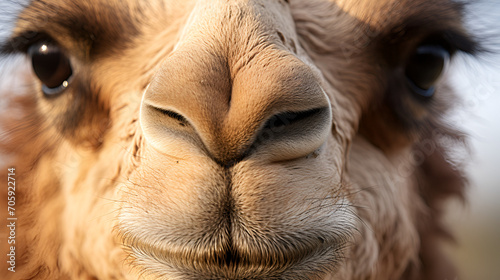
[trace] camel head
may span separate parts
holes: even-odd
[[[448,0],[360,1],[329,0],[289,1],[282,0],[90,1],[32,0],[19,14],[9,40],[3,43],[2,53],[19,55],[9,63],[23,65],[13,70],[9,79],[23,95],[12,99],[10,108],[3,113],[2,154],[9,157],[6,166],[16,168],[18,179],[17,273],[6,273],[8,279],[454,279],[456,271],[440,251],[443,232],[440,213],[448,196],[461,195],[465,182],[459,168],[448,155],[448,151],[460,145],[463,136],[445,123],[444,116],[454,95],[444,73],[457,53],[472,53],[478,48],[462,24],[463,4]],[[1,96],[9,96],[13,87],[3,87]]]

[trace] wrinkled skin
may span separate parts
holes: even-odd
[[[445,126],[441,118],[452,95],[444,78],[439,79],[433,98],[420,100],[407,86],[404,69],[410,55],[424,41],[445,41],[453,51],[473,51],[461,22],[461,6],[448,1],[325,1],[242,0],[180,1],[85,1],[35,0],[21,12],[11,39],[4,47],[5,52],[25,52],[33,42],[25,39],[36,32],[60,47],[70,60],[73,74],[67,89],[55,96],[43,95],[42,84],[27,66],[12,73],[13,84],[24,85],[22,97],[10,99],[11,107],[3,113],[2,153],[9,157],[5,166],[17,168],[17,273],[10,273],[2,262],[1,279],[440,279],[455,279],[456,272],[439,250],[443,230],[439,223],[442,204],[448,196],[462,194],[463,180],[457,166],[450,162],[443,144],[457,146],[461,135]],[[2,87],[2,95],[17,89]],[[2,236],[1,247],[7,253],[6,242]],[[29,65],[20,59],[8,62]]]

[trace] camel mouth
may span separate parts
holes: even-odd
[[[342,255],[342,250],[348,241],[344,236],[331,234],[327,236],[321,233],[315,237],[307,234],[297,233],[292,236],[275,236],[271,237],[255,236],[214,236],[205,240],[191,240],[187,243],[181,244],[172,239],[167,238],[153,242],[124,235],[124,245],[130,251],[135,263],[147,271],[162,277],[171,277],[175,275],[184,279],[314,279],[334,270]]]
[[[229,169],[219,166],[212,159],[200,157],[199,169],[192,170],[187,178],[170,175],[183,173],[188,161],[171,164],[167,168],[155,169],[142,165],[129,177],[133,185],[124,185],[123,206],[118,215],[118,234],[122,239],[122,243],[136,266],[159,278],[168,279],[319,279],[336,269],[346,251],[346,244],[352,241],[357,222],[349,201],[342,193],[332,190],[340,187],[331,176],[309,178],[305,173],[312,167],[300,168],[306,162],[314,166],[319,163],[314,159],[303,159],[282,163],[265,164],[254,158],[243,161]],[[156,155],[160,163],[163,155]],[[153,154],[148,160],[156,159]]]

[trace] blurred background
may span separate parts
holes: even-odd
[[[467,167],[467,171],[471,180],[471,185],[468,191],[469,200],[466,205],[452,205],[449,218],[449,224],[456,229],[456,234],[458,245],[450,248],[449,252],[457,261],[462,274],[458,280],[500,280],[500,27],[500,1],[477,1],[470,6],[467,19],[470,29],[479,36],[479,40],[491,51],[473,59],[461,57],[456,60],[450,69],[450,78],[462,97],[462,102],[452,119],[470,135],[472,157]]]
[[[467,18],[468,25],[473,34],[478,34],[479,40],[492,52],[483,54],[476,58],[461,56],[455,59],[448,74],[457,90],[461,95],[462,99],[458,108],[451,119],[457,126],[465,129],[471,136],[471,150],[472,158],[469,162],[467,169],[471,182],[471,186],[468,191],[469,199],[465,206],[457,204],[452,205],[448,223],[456,229],[458,246],[452,246],[448,248],[451,255],[458,263],[461,273],[460,279],[446,279],[449,280],[500,280],[500,274],[500,27],[500,0],[475,1],[468,7]],[[14,5],[15,0],[0,0],[0,40],[9,34],[12,19],[19,9],[19,5]],[[4,68],[6,60],[0,60],[0,84],[5,85],[9,82],[2,79],[7,75],[2,75],[14,70],[10,67]],[[2,98],[0,98],[0,110],[2,107]]]

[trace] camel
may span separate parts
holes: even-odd
[[[446,114],[456,97],[444,74],[457,53],[474,54],[481,48],[463,25],[464,4],[449,0],[182,0],[92,0],[32,0],[19,14],[9,37],[1,46],[2,57],[18,57],[3,61],[2,69],[9,69],[8,84],[0,90],[9,105],[1,111],[2,184],[9,182],[10,189],[2,188],[2,220],[13,224],[2,229],[1,279],[198,279],[320,279],[324,280],[457,279],[457,270],[441,248],[451,235],[442,222],[446,203],[451,199],[463,199],[467,182],[460,163],[450,153],[466,146],[466,136],[446,121]]]

